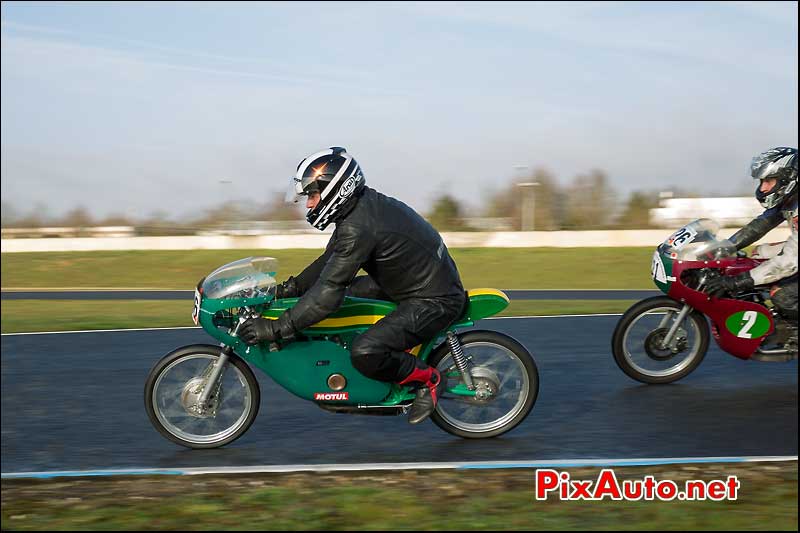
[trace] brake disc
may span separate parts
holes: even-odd
[[[187,414],[197,418],[207,418],[215,416],[218,404],[219,392],[219,386],[215,394],[209,399],[207,408],[199,405],[199,400],[204,388],[207,378],[201,377],[197,377],[188,381],[183,388],[181,395],[181,404]]]
[[[688,336],[686,330],[682,328],[677,329],[669,346],[662,348],[663,341],[670,329],[664,327],[655,329],[649,333],[644,342],[645,351],[650,358],[659,361],[665,361],[686,350],[688,346]]]
[[[475,390],[475,396],[463,396],[453,399],[459,402],[477,405],[486,405],[496,398],[499,388],[500,380],[494,372],[484,367],[473,367],[470,372]]]

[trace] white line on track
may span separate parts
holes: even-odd
[[[192,329],[203,329],[199,326],[175,327],[153,328],[141,328],[119,329],[91,330],[56,331],[48,332],[34,332],[12,333],[3,333],[2,336],[12,336],[35,335],[63,334],[86,333],[124,332],[143,331],[175,330]]]
[[[497,317],[490,317],[482,320],[500,320],[519,319],[542,318],[557,318],[580,317],[597,317],[620,316],[624,313],[597,313],[595,314],[576,314],[554,315],[533,315],[519,316]]]
[[[798,456],[747,456],[745,457],[698,457],[623,459],[561,459],[538,461],[449,462],[435,463],[383,463],[349,464],[285,465],[272,465],[233,467],[156,468],[69,471],[29,472],[1,473],[2,479],[25,478],[43,478],[89,476],[154,475],[252,474],[259,473],[324,472],[361,471],[433,470],[440,469],[460,470],[481,469],[601,467],[650,466],[674,464],[781,462],[798,461]]]

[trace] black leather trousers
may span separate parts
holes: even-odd
[[[463,313],[466,303],[466,294],[462,293],[451,297],[411,299],[400,302],[394,311],[380,320],[366,331],[355,339],[351,348],[351,360],[354,367],[367,377],[381,381],[398,383],[408,377],[419,363],[417,358],[405,351],[431,339],[458,319]],[[389,299],[384,295],[379,295],[380,288],[366,275],[355,279],[349,291],[352,296],[382,299]]]

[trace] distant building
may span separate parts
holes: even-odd
[[[673,228],[699,218],[709,218],[717,221],[723,227],[740,227],[762,213],[764,209],[754,197],[682,198],[674,198],[668,193],[662,193],[658,208],[650,209],[650,223],[655,226]]]

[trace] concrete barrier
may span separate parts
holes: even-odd
[[[288,235],[232,236],[127,237],[4,239],[0,242],[2,253],[134,250],[189,250],[212,249],[323,249],[331,236],[326,233],[314,234]],[[669,236],[669,230],[618,230],[610,231],[463,232],[442,234],[448,248],[479,247],[499,247],[504,248],[527,247],[628,247],[655,246]],[[779,227],[769,233],[761,242],[779,242],[788,239],[790,228]],[[738,228],[721,229],[720,234],[727,237],[734,233]]]

